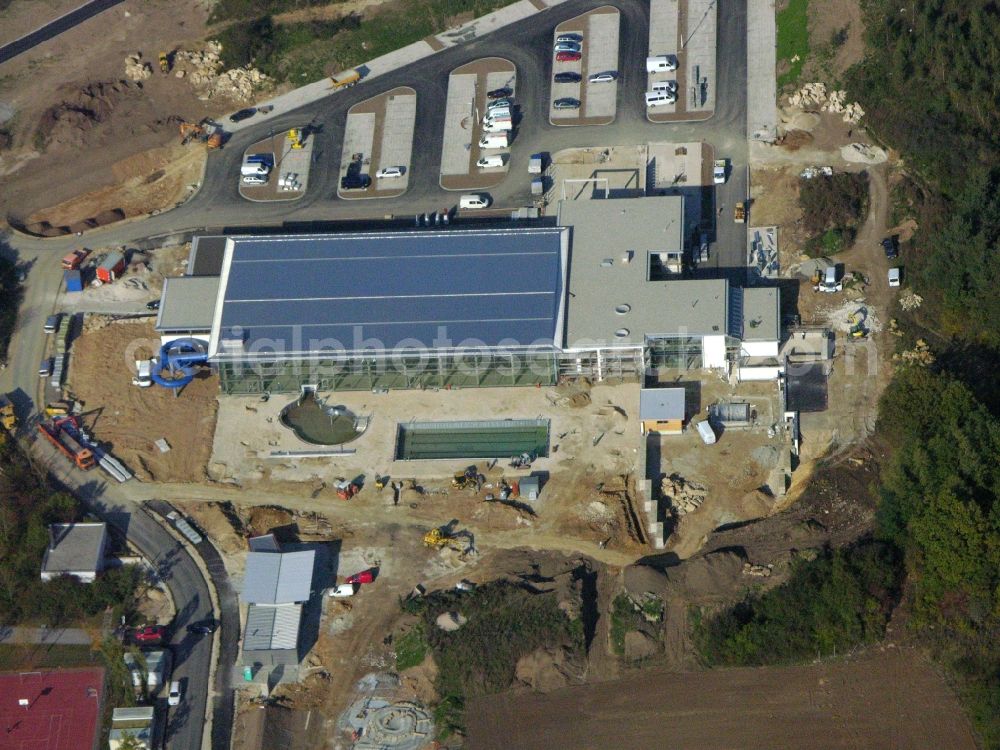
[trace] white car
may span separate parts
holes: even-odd
[[[576,33],[566,33],[558,36],[555,41],[557,43],[577,43],[582,42],[583,38],[582,34]]]
[[[345,598],[353,596],[356,593],[355,588],[355,584],[345,583],[337,586],[329,590],[329,596],[335,598]]]
[[[605,82],[612,82],[616,80],[617,76],[617,72],[612,71],[608,71],[590,75],[587,80],[592,83]]]
[[[888,283],[889,287],[899,287],[901,284],[901,269],[897,267],[888,269]]]
[[[181,700],[182,694],[180,682],[175,680],[170,683],[168,697],[168,706],[178,706]]]
[[[404,173],[406,167],[400,166],[389,166],[381,168],[377,171],[375,176],[379,179],[394,178],[400,178]]]

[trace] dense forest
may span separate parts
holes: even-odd
[[[903,7],[893,0],[864,2],[867,40],[865,59],[848,73],[849,94],[867,110],[865,126],[873,136],[900,152],[907,177],[900,190],[894,191],[894,217],[916,219],[919,230],[903,252],[910,282],[926,302],[917,312],[900,315],[903,347],[920,337],[930,340],[937,354],[933,367],[901,366],[881,399],[875,438],[891,453],[878,481],[879,506],[872,538],[846,550],[827,550],[813,561],[799,561],[789,582],[764,594],[752,594],[737,606],[699,624],[695,639],[707,663],[746,664],[778,663],[838,652],[879,639],[897,598],[906,599],[908,631],[947,667],[986,747],[1000,749],[1000,388],[995,374],[1000,363],[1000,252],[1000,130],[995,125],[1000,105],[1000,8],[987,0],[914,0]]]

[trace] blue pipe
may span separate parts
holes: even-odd
[[[193,339],[178,339],[163,345],[160,350],[158,364],[151,369],[151,379],[160,386],[175,389],[183,387],[193,380],[196,370],[195,366],[204,363],[208,357],[205,342]],[[161,373],[164,368],[173,376],[180,373],[181,377],[164,378]]]

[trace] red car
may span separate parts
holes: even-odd
[[[160,624],[153,626],[147,626],[134,630],[132,636],[133,640],[136,644],[145,645],[157,645],[166,640],[167,634],[166,628]]]
[[[368,569],[350,576],[345,579],[345,583],[352,584],[363,584],[372,583],[374,580],[375,573],[373,569]]]
[[[573,62],[581,60],[581,54],[577,52],[570,52],[565,51],[556,53],[556,62]]]

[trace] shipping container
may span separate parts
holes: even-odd
[[[79,292],[83,290],[83,286],[82,273],[78,270],[71,271],[66,271],[64,274],[65,287],[67,292]]]
[[[105,259],[98,267],[96,273],[98,279],[103,282],[109,282],[113,281],[120,276],[125,269],[126,265],[124,255],[119,252],[112,252]]]

